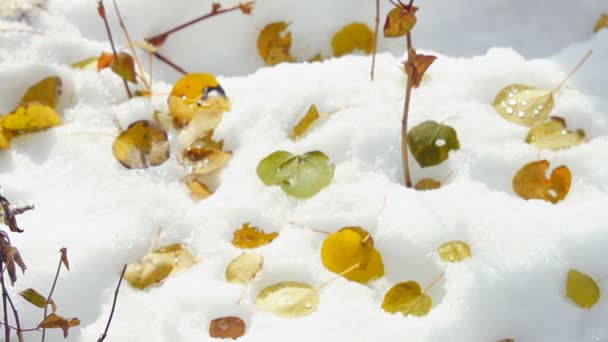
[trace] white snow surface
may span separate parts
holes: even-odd
[[[214,134],[235,154],[216,176],[217,193],[203,202],[194,202],[180,180],[184,173],[175,149],[166,164],[145,170],[126,170],[110,153],[115,117],[125,126],[138,119],[151,117],[153,109],[167,110],[164,96],[126,101],[122,84],[113,73],[73,70],[66,64],[109,50],[93,1],[51,0],[46,11],[29,22],[44,35],[0,32],[0,113],[11,111],[29,84],[56,73],[64,82],[61,110],[65,123],[57,128],[16,138],[8,151],[0,152],[0,183],[4,195],[15,204],[35,203],[36,209],[18,217],[24,233],[10,235],[29,268],[10,291],[26,328],[38,324],[43,313],[20,299],[16,292],[32,286],[45,294],[50,287],[61,247],[68,247],[71,270],[61,274],[54,298],[62,315],[80,317],[82,325],[70,331],[70,341],[93,341],[104,330],[120,268],[146,254],[157,227],[164,228],[160,244],[185,242],[202,262],[165,280],[163,284],[141,292],[123,284],[107,341],[207,341],[209,320],[232,314],[244,318],[248,329],[240,341],[496,341],[505,337],[521,341],[608,341],[608,258],[603,257],[608,241],[608,87],[608,31],[592,34],[593,23],[608,7],[606,0],[420,1],[419,23],[414,32],[415,45],[440,54],[423,84],[413,95],[410,124],[445,119],[457,130],[461,146],[443,165],[421,170],[413,160],[413,178],[451,176],[440,190],[424,193],[404,188],[401,174],[400,135],[405,79],[401,67],[403,40],[381,40],[378,59],[376,81],[369,82],[369,56],[348,56],[319,63],[286,64],[264,69],[254,47],[258,30],[273,20],[291,20],[295,55],[302,60],[320,51],[328,52],[332,32],[352,21],[373,22],[373,1],[299,1],[259,0],[252,17],[234,13],[212,19],[171,37],[162,50],[190,70],[230,76],[218,78],[233,103]],[[567,164],[574,177],[568,198],[555,205],[537,200],[525,201],[513,193],[510,180],[522,165],[537,158],[537,149],[523,142],[527,129],[504,121],[490,105],[501,87],[516,82],[549,89],[557,85],[590,48],[594,55],[556,97],[555,115],[566,117],[570,128],[585,128],[590,142],[570,149],[539,153],[555,167]],[[385,266],[386,276],[366,286],[339,278],[321,290],[318,310],[306,318],[288,319],[255,310],[255,296],[261,288],[278,281],[295,280],[317,285],[334,276],[321,265],[320,248],[324,236],[310,229],[333,231],[352,224],[370,229]],[[334,179],[328,187],[307,201],[289,198],[277,187],[265,187],[255,173],[258,162],[274,150],[303,151],[323,150],[337,166]],[[208,11],[211,2],[195,0],[163,1],[119,0],[132,36],[142,38]],[[246,222],[281,235],[270,244],[257,250],[265,256],[265,267],[251,285],[240,305],[235,304],[243,288],[224,281],[225,266],[241,252],[231,245],[232,231]],[[413,279],[425,286],[444,270],[447,274],[430,292],[434,306],[427,316],[418,318],[384,313],[379,304],[390,285]],[[596,278],[603,297],[590,310],[580,309],[564,296],[567,269],[575,268]],[[337,111],[295,144],[287,133],[312,103],[322,112]],[[474,257],[458,264],[442,263],[435,252],[440,244],[455,239],[467,241]],[[178,76],[155,61],[155,92],[168,92]],[[28,28],[26,24],[0,20],[0,28]],[[63,341],[60,331],[49,331],[47,341]],[[26,341],[38,339],[35,332]]]

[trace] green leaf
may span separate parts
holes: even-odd
[[[525,140],[526,143],[533,144],[539,149],[547,149],[554,150],[566,148],[586,142],[585,131],[581,129],[573,131],[567,129],[564,119],[557,117],[551,117],[550,119],[536,124],[531,128]]]
[[[454,150],[458,150],[460,147],[456,132],[452,127],[432,121],[426,121],[411,129],[408,135],[408,144],[411,152],[420,165],[423,167],[438,165],[447,159],[449,151]]]
[[[112,61],[111,70],[125,80],[133,83],[137,83],[136,78],[134,63],[133,57],[126,53],[119,53]]]
[[[307,198],[316,194],[324,188],[331,182],[334,172],[334,165],[330,163],[329,159],[326,155],[319,151],[310,152],[303,155],[294,155],[285,151],[279,151],[271,154],[262,160],[258,165],[257,172],[260,179],[267,185],[279,185],[286,194],[298,198]]]
[[[583,273],[573,269],[570,269],[567,275],[566,294],[577,306],[584,308],[590,308],[597,303],[600,297],[600,290],[596,282],[589,276]]]
[[[536,123],[545,120],[549,115],[554,106],[553,91],[544,90],[527,86],[525,85],[513,84],[505,87],[498,93],[493,103],[493,107],[502,117],[511,122],[521,125],[528,126],[532,126]]]
[[[19,292],[19,296],[20,295],[27,301],[37,307],[41,308],[45,308],[46,304],[47,306],[47,301],[45,297],[35,290],[31,288],[30,288],[23,291]]]

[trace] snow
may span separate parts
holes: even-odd
[[[422,170],[412,161],[414,179],[431,176],[440,179],[452,172],[442,190],[420,193],[401,186],[400,133],[405,77],[400,68],[403,40],[382,40],[378,59],[375,83],[369,83],[369,56],[348,56],[319,63],[286,64],[264,69],[254,47],[258,29],[272,20],[291,20],[295,55],[301,60],[327,49],[333,31],[353,20],[373,23],[373,1],[259,1],[251,18],[236,13],[218,17],[171,37],[162,49],[190,70],[216,73],[232,104],[215,133],[235,154],[217,176],[218,191],[206,201],[194,203],[180,180],[184,173],[173,149],[171,159],[159,167],[137,171],[124,169],[110,154],[115,115],[124,127],[136,119],[150,118],[153,109],[166,109],[165,96],[126,101],[122,84],[111,72],[77,71],[65,65],[109,49],[93,1],[55,0],[31,23],[46,34],[0,33],[0,112],[10,112],[27,86],[46,76],[57,73],[64,82],[61,110],[65,125],[15,139],[10,150],[0,153],[0,181],[4,195],[15,204],[34,203],[37,209],[19,217],[24,234],[10,234],[29,268],[11,290],[25,326],[36,326],[43,314],[17,297],[16,292],[32,286],[45,294],[50,287],[61,247],[68,247],[72,271],[62,272],[54,298],[62,315],[79,317],[83,324],[69,333],[73,341],[95,341],[107,322],[119,269],[146,254],[157,227],[164,228],[160,244],[185,242],[202,262],[143,292],[123,285],[108,341],[206,341],[209,321],[220,316],[239,315],[248,325],[242,341],[496,341],[504,337],[522,341],[608,341],[608,301],[603,297],[590,311],[577,307],[564,296],[566,270],[573,267],[596,278],[602,294],[608,293],[608,259],[603,257],[607,243],[608,202],[608,104],[607,89],[608,31],[590,34],[596,18],[608,9],[607,1],[587,0],[578,2],[533,0],[452,2],[423,0],[414,43],[440,55],[422,86],[413,95],[410,126],[428,120],[447,121],[458,131],[461,147],[442,165]],[[594,55],[556,97],[555,115],[566,117],[569,127],[586,129],[590,142],[567,150],[540,152],[555,167],[567,164],[574,177],[568,198],[557,204],[519,199],[511,190],[511,178],[522,165],[537,158],[537,150],[523,142],[527,129],[504,121],[489,105],[500,88],[514,82],[552,89],[591,48]],[[324,236],[310,229],[334,231],[353,224],[369,229],[384,260],[386,276],[366,286],[339,278],[320,291],[320,306],[311,316],[290,320],[255,310],[255,295],[265,286],[287,279],[317,285],[334,276],[320,264],[320,247]],[[259,161],[269,153],[282,149],[294,152],[323,150],[337,166],[333,182],[319,194],[307,200],[290,199],[277,187],[265,187],[254,172]],[[241,252],[230,244],[233,230],[245,222],[281,234],[274,242],[257,250],[265,256],[265,266],[247,292],[241,305],[235,304],[243,287],[226,283],[223,270]],[[134,38],[150,35],[209,10],[209,1],[175,1],[165,1],[118,1]],[[444,270],[447,276],[428,292],[435,304],[428,316],[417,318],[386,314],[379,306],[390,285],[411,279],[427,285]],[[296,144],[287,133],[312,103],[322,112],[336,111]],[[450,266],[440,261],[435,251],[440,244],[456,239],[470,243],[474,258]],[[167,93],[178,75],[154,62],[154,92]],[[61,333],[50,330],[47,341],[62,341]],[[27,27],[23,24],[0,20],[0,27]]]

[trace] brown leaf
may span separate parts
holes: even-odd
[[[260,247],[268,244],[276,238],[279,234],[275,232],[267,234],[258,228],[249,226],[249,223],[245,223],[241,228],[234,231],[232,243],[235,247],[243,249],[248,249]]]
[[[246,326],[244,321],[238,317],[232,316],[217,318],[211,321],[209,328],[209,336],[216,338],[230,338],[235,339],[243,336],[245,332]]]
[[[132,56],[126,53],[119,53],[112,61],[111,66],[111,70],[125,80],[133,83],[137,83],[136,79],[136,75],[134,63],[134,60]]]
[[[437,58],[437,57],[431,55],[427,55],[417,54],[414,51],[414,58],[405,63],[405,69],[407,74],[412,77],[412,83],[414,88],[418,88],[424,75],[427,70],[431,65]]]
[[[67,248],[64,247],[60,249],[61,257],[61,261],[67,270],[69,271],[70,267],[69,268],[69,263],[67,255]]]
[[[8,200],[4,197],[0,195],[0,204],[2,208],[3,212],[3,216],[4,224],[7,225],[12,232],[20,232],[18,233],[24,232],[17,225],[17,223],[15,215],[10,206],[10,204]]]
[[[68,336],[68,331],[70,327],[78,326],[80,324],[80,320],[77,318],[73,318],[69,320],[65,318],[54,313],[50,313],[42,322],[39,323],[38,327],[48,329],[58,328],[62,329],[64,338]]]
[[[550,163],[546,160],[532,162],[527,164],[518,171],[514,177],[512,184],[514,192],[524,199],[542,199],[550,202],[554,204],[564,199],[568,193],[571,183],[571,174],[569,170],[566,166],[561,166],[553,170],[551,174],[550,179],[546,179],[545,173],[549,168]]]
[[[412,30],[416,23],[417,19],[415,14],[418,8],[413,6],[410,8],[401,6],[397,6],[391,10],[388,14],[384,25],[383,32],[385,37],[399,37],[403,36],[407,34]]]
[[[159,47],[164,44],[168,37],[168,34],[163,34],[165,35],[161,35],[155,36],[149,39],[146,39],[146,42],[156,47]]]
[[[105,8],[100,0],[99,2],[98,0],[97,9],[98,13],[101,18],[105,18],[106,17],[105,12]]]
[[[111,66],[112,64],[113,58],[113,54],[111,53],[102,52],[100,56],[98,57],[97,62],[97,70],[99,71],[106,68]]]

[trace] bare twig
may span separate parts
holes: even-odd
[[[58,265],[53,283],[49,294],[47,298],[46,303],[44,310],[44,312],[43,321],[47,316],[47,312],[49,303],[52,298],[53,293],[57,283],[62,264],[62,260],[60,256]],[[42,330],[42,337],[41,341],[44,342],[45,340],[45,333],[46,329],[44,327]]]
[[[7,293],[4,281],[4,270],[2,267],[2,274],[0,274],[0,282],[2,285],[3,310],[3,320],[5,328],[5,341],[8,342],[10,341],[10,328],[8,320],[7,307],[7,301],[8,293]]]
[[[370,77],[371,75],[371,81],[374,81],[374,77],[375,65],[377,50],[378,41],[379,21],[379,1],[381,0],[376,0],[376,9],[375,22],[374,39],[374,43],[372,55],[372,61]]]
[[[184,75],[188,74],[188,72],[184,69],[179,66],[170,60],[166,57],[157,52],[153,52],[152,54],[157,58],[171,67],[178,72]]]
[[[108,23],[105,11],[105,7],[102,0],[98,0],[98,12],[104,23],[104,24],[112,50],[114,60],[117,60],[117,54],[112,35],[111,30]],[[125,87],[128,97],[132,99],[132,94],[127,82],[123,77],[123,83]],[[44,329],[43,331],[43,337],[44,335]]]
[[[108,321],[104,331],[102,335],[99,337],[98,342],[102,342],[106,338],[114,313],[120,287],[126,271],[127,266],[126,263],[123,267],[114,295],[113,303]]]
[[[23,342],[23,338],[22,331],[23,331],[21,328],[19,316],[17,311],[9,295],[7,293],[7,300],[11,307],[15,321],[16,327],[16,332],[18,339],[19,342]],[[4,282],[1,282],[3,293],[7,291],[6,290]]]
[[[408,144],[407,139],[408,119],[412,88],[413,88],[413,76],[412,74],[413,68],[406,68],[408,78],[406,88],[404,107],[402,121],[402,161],[403,173],[406,187],[411,188],[412,184],[409,167],[408,156]],[[406,50],[407,48],[408,60],[404,63],[413,63],[413,53],[411,33],[407,33],[406,38]]]

